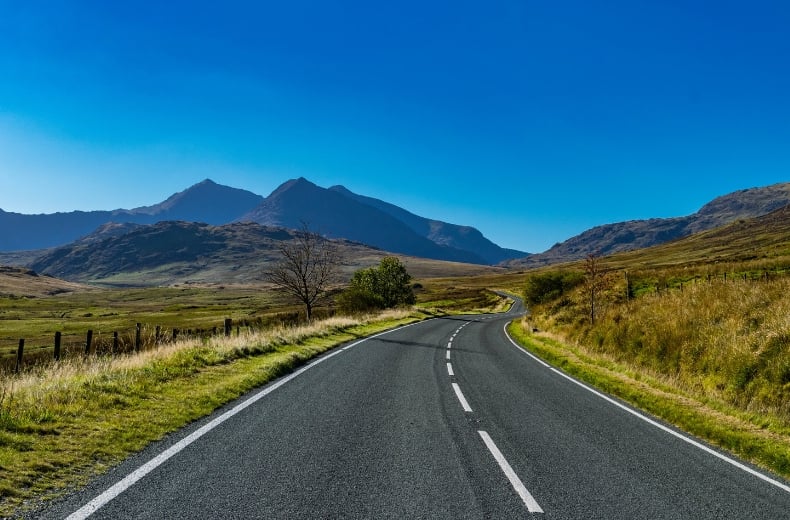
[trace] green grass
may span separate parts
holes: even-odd
[[[258,289],[232,288],[227,289],[178,287],[173,288],[116,289],[92,290],[36,298],[0,297],[0,359],[15,355],[18,339],[25,338],[27,352],[43,349],[51,352],[56,331],[62,332],[64,346],[69,344],[84,345],[87,329],[93,329],[96,343],[108,342],[115,330],[128,343],[133,335],[136,323],[142,323],[147,333],[151,333],[159,325],[168,334],[174,327],[184,331],[188,329],[209,329],[222,326],[224,318],[231,318],[237,323],[245,321],[254,323],[258,328],[300,312],[299,307],[288,305],[278,294]]]
[[[95,358],[86,363],[75,362],[40,368],[12,380],[6,379],[0,387],[0,516],[18,513],[82,484],[151,442],[209,413],[218,407],[271,380],[341,343],[428,317],[428,312],[401,312],[363,319],[335,319],[307,328],[280,328],[256,335],[188,342],[135,355],[115,358]]]
[[[638,370],[601,355],[593,355],[581,348],[574,347],[545,335],[531,333],[531,326],[521,322],[512,322],[508,328],[510,335],[526,349],[578,379],[619,398],[682,429],[757,465],[764,467],[786,478],[790,478],[790,428],[782,418],[763,413],[757,414],[749,413],[712,398],[701,398],[643,370]]]

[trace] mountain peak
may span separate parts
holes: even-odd
[[[161,203],[151,206],[134,209],[136,213],[154,216],[161,220],[182,220],[204,222],[215,225],[230,222],[259,204],[264,198],[251,192],[218,184],[208,178],[180,192],[174,194]]]
[[[287,192],[291,190],[297,190],[316,189],[319,187],[310,181],[303,177],[300,177],[295,179],[291,179],[285,182],[279,186],[272,192],[270,196],[275,196]]]

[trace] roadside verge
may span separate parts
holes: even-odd
[[[676,427],[755,465],[771,471],[790,480],[790,432],[781,426],[772,423],[769,418],[745,414],[720,403],[705,402],[679,389],[648,375],[637,372],[608,359],[596,358],[546,335],[526,330],[520,320],[515,320],[507,326],[507,332],[518,345],[548,363],[579,380],[601,391],[618,398]]]

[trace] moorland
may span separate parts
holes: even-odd
[[[300,308],[254,276],[248,283],[219,283],[217,279],[183,280],[146,287],[66,281],[20,267],[0,270],[0,352],[11,367],[18,338],[27,338],[29,360],[17,375],[5,370],[0,391],[0,516],[26,510],[80,485],[142,447],[340,343],[398,325],[449,313],[496,312],[508,305],[494,290],[525,298],[530,312],[510,325],[509,332],[525,348],[576,377],[743,458],[786,477],[790,475],[790,267],[790,210],[786,207],[759,217],[737,219],[728,224],[652,247],[539,267],[492,267],[410,258],[403,259],[415,279],[416,306],[377,314],[340,316],[331,296],[343,287],[336,286],[309,326],[302,323]],[[52,334],[60,330],[68,347],[60,364],[52,362]],[[146,341],[139,354],[128,349],[136,323],[142,323]],[[369,264],[387,253],[367,248],[364,263],[344,266],[347,271]],[[110,356],[111,332],[121,331],[122,355]],[[89,328],[96,334],[89,357],[84,355],[84,334]],[[152,280],[151,270],[124,273],[128,280]],[[225,317],[235,324],[229,338],[220,333]]]

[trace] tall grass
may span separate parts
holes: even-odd
[[[210,412],[218,406],[290,370],[297,365],[341,342],[424,317],[405,310],[394,311],[352,318],[336,317],[307,325],[275,327],[264,331],[229,337],[219,336],[206,339],[186,339],[135,354],[112,357],[94,356],[34,367],[16,376],[4,376],[0,381],[0,517],[13,513],[26,500],[36,496],[50,496],[65,486],[78,484],[152,441]]]
[[[593,326],[587,321],[584,295],[577,293],[568,298],[535,309],[533,320],[537,327],[556,331],[592,352],[604,355],[657,375],[696,395],[720,399],[749,413],[771,415],[790,425],[790,282],[790,278],[782,276],[756,281],[733,276],[725,283],[721,277],[707,283],[707,279],[687,275],[690,282],[657,292],[651,291],[633,299],[626,299],[624,283],[613,283],[602,312]],[[657,273],[656,278],[667,278],[667,274]]]

